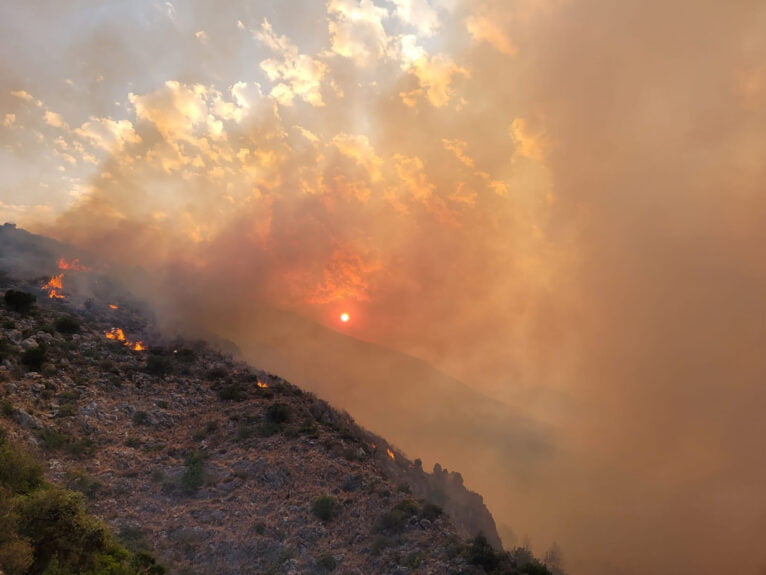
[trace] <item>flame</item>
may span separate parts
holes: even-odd
[[[394,452],[389,448],[387,448],[386,451],[388,456],[393,460],[397,459],[396,458]]]
[[[114,340],[122,342],[126,342],[126,338],[122,329],[120,328],[113,328],[108,331],[104,333],[107,339]]]
[[[105,336],[107,339],[121,342],[128,347],[135,351],[143,351],[147,349],[143,342],[139,340],[134,342],[127,339],[122,329],[116,327],[105,332]]]
[[[51,299],[64,299],[65,297],[60,292],[63,288],[63,273],[51,277],[47,283],[42,286],[42,289],[48,291],[48,297]]]
[[[268,384],[265,383],[259,380],[258,382],[257,380],[257,387],[262,389],[266,389],[269,387]]]
[[[113,310],[118,310],[119,308],[120,307],[114,304],[109,304],[108,307]]]
[[[88,267],[81,264],[80,263],[79,259],[76,258],[68,262],[64,259],[60,258],[58,262],[58,268],[62,270],[83,271],[87,271],[90,269]]]

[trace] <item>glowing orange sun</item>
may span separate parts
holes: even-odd
[[[349,322],[350,318],[350,316],[349,314],[344,312],[345,313],[340,314],[340,321],[344,323],[345,323]]]

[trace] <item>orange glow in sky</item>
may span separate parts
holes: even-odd
[[[350,316],[349,314],[344,312],[340,316],[340,321],[344,323],[345,323],[349,322],[350,318]]]

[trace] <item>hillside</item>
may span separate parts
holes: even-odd
[[[523,549],[512,555],[492,551],[487,542],[499,545],[494,523],[480,496],[464,488],[461,475],[437,468],[429,474],[383,439],[356,425],[352,418],[276,376],[235,360],[204,342],[168,339],[157,333],[143,306],[83,263],[55,259],[58,254],[39,251],[40,264],[67,269],[65,286],[79,286],[81,293],[51,286],[57,274],[36,278],[4,242],[0,262],[14,274],[24,269],[24,280],[7,274],[0,278],[7,302],[0,312],[0,389],[2,393],[2,426],[12,440],[36,446],[51,481],[86,493],[89,510],[107,522],[131,548],[151,550],[176,573],[432,573],[531,572],[540,567]],[[25,309],[24,298],[13,293],[34,295],[37,301]],[[18,239],[20,231],[3,229]],[[468,544],[480,531],[487,535]],[[21,239],[34,244],[33,235]]]

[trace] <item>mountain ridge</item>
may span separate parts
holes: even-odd
[[[482,531],[496,548],[501,546],[494,523],[480,496],[465,489],[460,475],[437,467],[431,475],[381,438],[357,426],[350,417],[272,374],[238,363],[204,343],[164,338],[131,302],[86,299],[80,310],[67,300],[47,300],[37,284],[4,277],[2,288],[37,292],[39,303],[31,316],[3,310],[3,340],[10,351],[0,369],[7,408],[5,422],[16,437],[35,444],[49,456],[49,475],[59,482],[80,482],[90,494],[90,508],[124,535],[138,533],[159,556],[180,570],[202,566],[202,572],[321,572],[323,564],[343,565],[344,572],[390,572],[439,573],[472,568],[461,550],[461,541]],[[326,522],[315,508],[323,501],[332,509]],[[125,339],[110,339],[105,335],[120,325]],[[34,350],[45,350],[38,365],[29,365]],[[141,339],[147,349],[138,351],[125,344]],[[263,519],[255,522],[241,516],[246,510]],[[443,505],[450,518],[443,517],[436,503]]]

